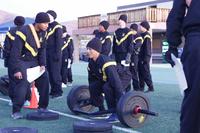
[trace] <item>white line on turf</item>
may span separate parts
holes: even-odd
[[[60,115],[71,118],[80,120],[84,120],[87,121],[91,119],[84,118],[77,116],[68,114],[53,110],[50,109],[49,111],[56,113],[58,113]],[[121,131],[128,133],[140,133],[142,132],[135,131],[131,129],[124,128],[113,125],[113,129]],[[9,102],[10,100],[2,98],[0,98],[1,101]]]

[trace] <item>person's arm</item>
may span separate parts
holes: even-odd
[[[103,45],[104,46],[104,49],[103,49],[104,53],[102,54],[109,55],[111,50],[111,45],[112,45],[111,36],[106,36],[105,41]],[[103,48],[103,47],[102,47]]]
[[[167,30],[166,32],[167,40],[169,44],[169,48],[167,52],[165,53],[165,57],[166,61],[172,65],[172,68],[175,64],[174,62],[171,58],[171,54],[174,54],[177,58],[178,56],[178,52],[177,48],[181,43],[182,31],[183,21],[185,16],[186,10],[186,4],[185,0],[174,0],[173,6],[172,9],[169,14],[167,20]]]
[[[55,60],[58,61],[59,61],[60,58],[61,60],[61,56],[62,52],[61,54],[61,48],[63,44],[62,33],[63,35],[62,27],[61,26],[57,28],[56,27],[55,34],[55,44],[56,42],[55,46],[56,44],[55,51]]]
[[[38,49],[38,53],[39,65],[42,66],[46,66],[46,44],[47,46],[46,42],[46,38],[44,37],[45,35],[45,33],[42,33],[41,36],[42,40],[41,44],[41,48]]]
[[[21,35],[25,35],[21,32],[19,31],[16,32],[15,41],[14,39],[13,44],[16,44],[12,46],[10,54],[10,61],[12,69],[14,72],[14,73],[21,72],[22,72],[21,68],[22,69],[20,61],[21,56],[23,47],[24,47],[24,41],[21,37]]]
[[[167,40],[168,42],[170,47],[178,47],[181,43],[182,31],[182,27],[184,18],[186,11],[186,5],[185,0],[174,0],[173,6],[171,10],[167,19],[167,32],[166,30]]]

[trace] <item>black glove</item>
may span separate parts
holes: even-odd
[[[172,67],[175,65],[175,64],[171,57],[171,54],[174,54],[174,56],[178,57],[178,49],[175,47],[169,47],[168,51],[165,53],[165,60],[169,63],[170,63]]]
[[[126,57],[125,63],[128,64],[132,63],[131,62],[131,54],[129,52]]]

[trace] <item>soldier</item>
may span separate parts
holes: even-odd
[[[50,20],[47,13],[41,12],[36,15],[35,22],[34,24],[27,25],[20,28],[16,33],[15,39],[12,46],[10,54],[9,63],[11,66],[12,79],[14,80],[15,84],[14,88],[13,89],[14,94],[12,100],[13,103],[12,116],[13,119],[19,119],[23,118],[23,116],[20,112],[22,107],[24,103],[27,92],[30,88],[30,84],[27,80],[27,76],[26,69],[31,68],[36,66],[40,66],[40,70],[45,70],[46,61],[45,48],[46,47],[45,42],[45,31],[47,30]],[[48,105],[49,97],[48,98],[49,86],[49,82],[47,72],[45,71],[39,78],[35,80],[35,84],[38,89],[40,97],[38,111],[45,111]]]
[[[134,90],[139,91],[140,89],[139,81],[138,72],[138,59],[139,61],[138,57],[140,50],[141,47],[143,43],[143,39],[139,33],[138,35],[138,25],[136,24],[131,24],[130,28],[133,32],[133,39],[134,49],[132,55],[131,54],[131,59],[130,70],[132,74],[132,82],[133,88]]]
[[[139,61],[138,65],[139,75],[140,86],[140,90],[144,91],[145,83],[147,84],[148,88],[149,89],[145,92],[150,92],[154,91],[154,89],[151,75],[150,71],[150,67],[151,51],[151,44],[152,46],[151,41],[152,39],[150,33],[148,32],[150,28],[150,26],[148,22],[146,21],[144,21],[140,23],[141,37],[142,35],[143,40],[144,40],[140,50],[139,57]]]
[[[108,21],[101,21],[99,25],[99,33],[98,31],[95,35],[95,37],[100,39],[102,44],[102,47],[101,54],[107,55],[108,56],[110,54],[112,42],[111,39],[111,37],[107,31],[107,30],[109,26],[109,25]]]
[[[63,44],[62,33],[63,35],[62,29],[62,25],[61,25],[56,21],[54,20],[57,18],[57,14],[54,11],[50,10],[46,12],[49,14],[50,20],[51,21],[48,28],[47,33],[48,31],[47,38],[47,69],[49,74],[49,78],[51,87],[50,96],[51,94],[52,98],[57,98],[61,97],[63,92],[62,89],[62,80],[61,73],[62,57],[61,48]]]
[[[73,62],[73,53],[74,49],[72,37],[68,34],[67,35],[67,30],[65,26],[63,24],[63,35],[62,37],[64,41],[64,43],[61,49],[62,51],[62,66],[61,70],[62,80],[63,83],[69,85],[67,86],[72,86],[73,79],[72,78],[72,71],[71,66]]]
[[[91,98],[90,98],[92,105],[99,107],[99,111],[105,110],[103,104],[104,97],[103,99],[102,93],[106,94],[105,95],[106,102],[109,110],[112,110],[116,111],[116,106],[118,101],[125,91],[123,89],[124,87],[120,79],[119,75],[117,71],[116,62],[106,55],[100,54],[102,46],[101,41],[97,38],[93,38],[87,45],[88,55],[90,59],[94,61],[95,68],[88,68],[89,72],[89,86],[90,94]],[[118,119],[116,113],[113,113],[108,119],[108,121],[117,121]]]
[[[16,45],[14,44],[13,43],[15,39],[16,31],[20,29],[24,24],[25,22],[25,18],[22,16],[16,16],[14,20],[15,27],[12,27],[6,34],[5,40],[4,43],[4,49],[3,53],[4,61],[4,66],[8,68],[7,71],[8,69],[9,85],[9,96],[11,100],[12,98],[12,95],[14,95],[13,89],[15,85],[14,79],[12,79],[11,67],[9,62],[10,58],[10,54],[12,46],[12,45]],[[27,102],[24,103],[28,104],[29,102],[31,93],[30,88],[27,93],[26,98]],[[9,103],[9,105],[12,105],[12,100]]]
[[[119,17],[119,22],[120,28],[118,28],[114,33],[113,44],[112,57],[113,55],[117,63],[121,64],[122,62],[123,61],[127,61],[124,63],[129,64],[131,61],[131,55],[133,51],[134,45],[132,43],[132,39],[133,41],[132,37],[133,33],[130,29],[126,27],[127,19],[127,15],[124,14]]]
[[[178,57],[178,51],[177,47],[182,43],[181,39],[183,34],[185,37],[185,43],[181,59],[188,87],[184,92],[184,97],[182,102],[180,122],[180,133],[200,133],[200,113],[199,115],[200,109],[200,96],[199,98],[200,90],[200,86],[199,82],[200,76],[200,71],[199,67],[200,63],[199,61],[200,55],[200,48],[199,44],[200,40],[200,12],[199,14],[200,0],[174,0],[173,7],[168,17],[167,22],[167,40],[169,44],[169,48],[165,56],[166,60],[173,66],[175,65],[174,61],[171,58],[171,53]]]

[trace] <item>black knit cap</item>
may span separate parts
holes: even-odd
[[[100,53],[102,48],[102,44],[100,40],[97,38],[93,38],[93,39],[89,41],[86,47],[87,47],[91,48]]]
[[[122,14],[121,16],[120,14],[119,20],[122,20],[127,23],[127,15],[126,14]]]
[[[67,32],[67,29],[65,25],[62,25],[63,33]]]
[[[150,26],[148,22],[146,21],[142,21],[140,24],[141,26],[148,30],[150,29]]]
[[[35,21],[35,23],[49,23],[50,21],[50,19],[47,13],[43,12],[39,12],[36,16]]]
[[[107,30],[109,26],[109,22],[104,20],[105,21],[101,21],[99,25],[102,25],[103,26],[105,30]]]
[[[22,16],[16,16],[14,20],[14,24],[17,26],[23,26],[25,22],[25,18]]]
[[[57,16],[56,12],[52,10],[49,10],[45,13],[51,14],[49,15],[53,16],[54,19],[58,18],[57,17]]]
[[[137,31],[138,31],[138,25],[134,23],[132,25],[131,23],[130,29]]]

